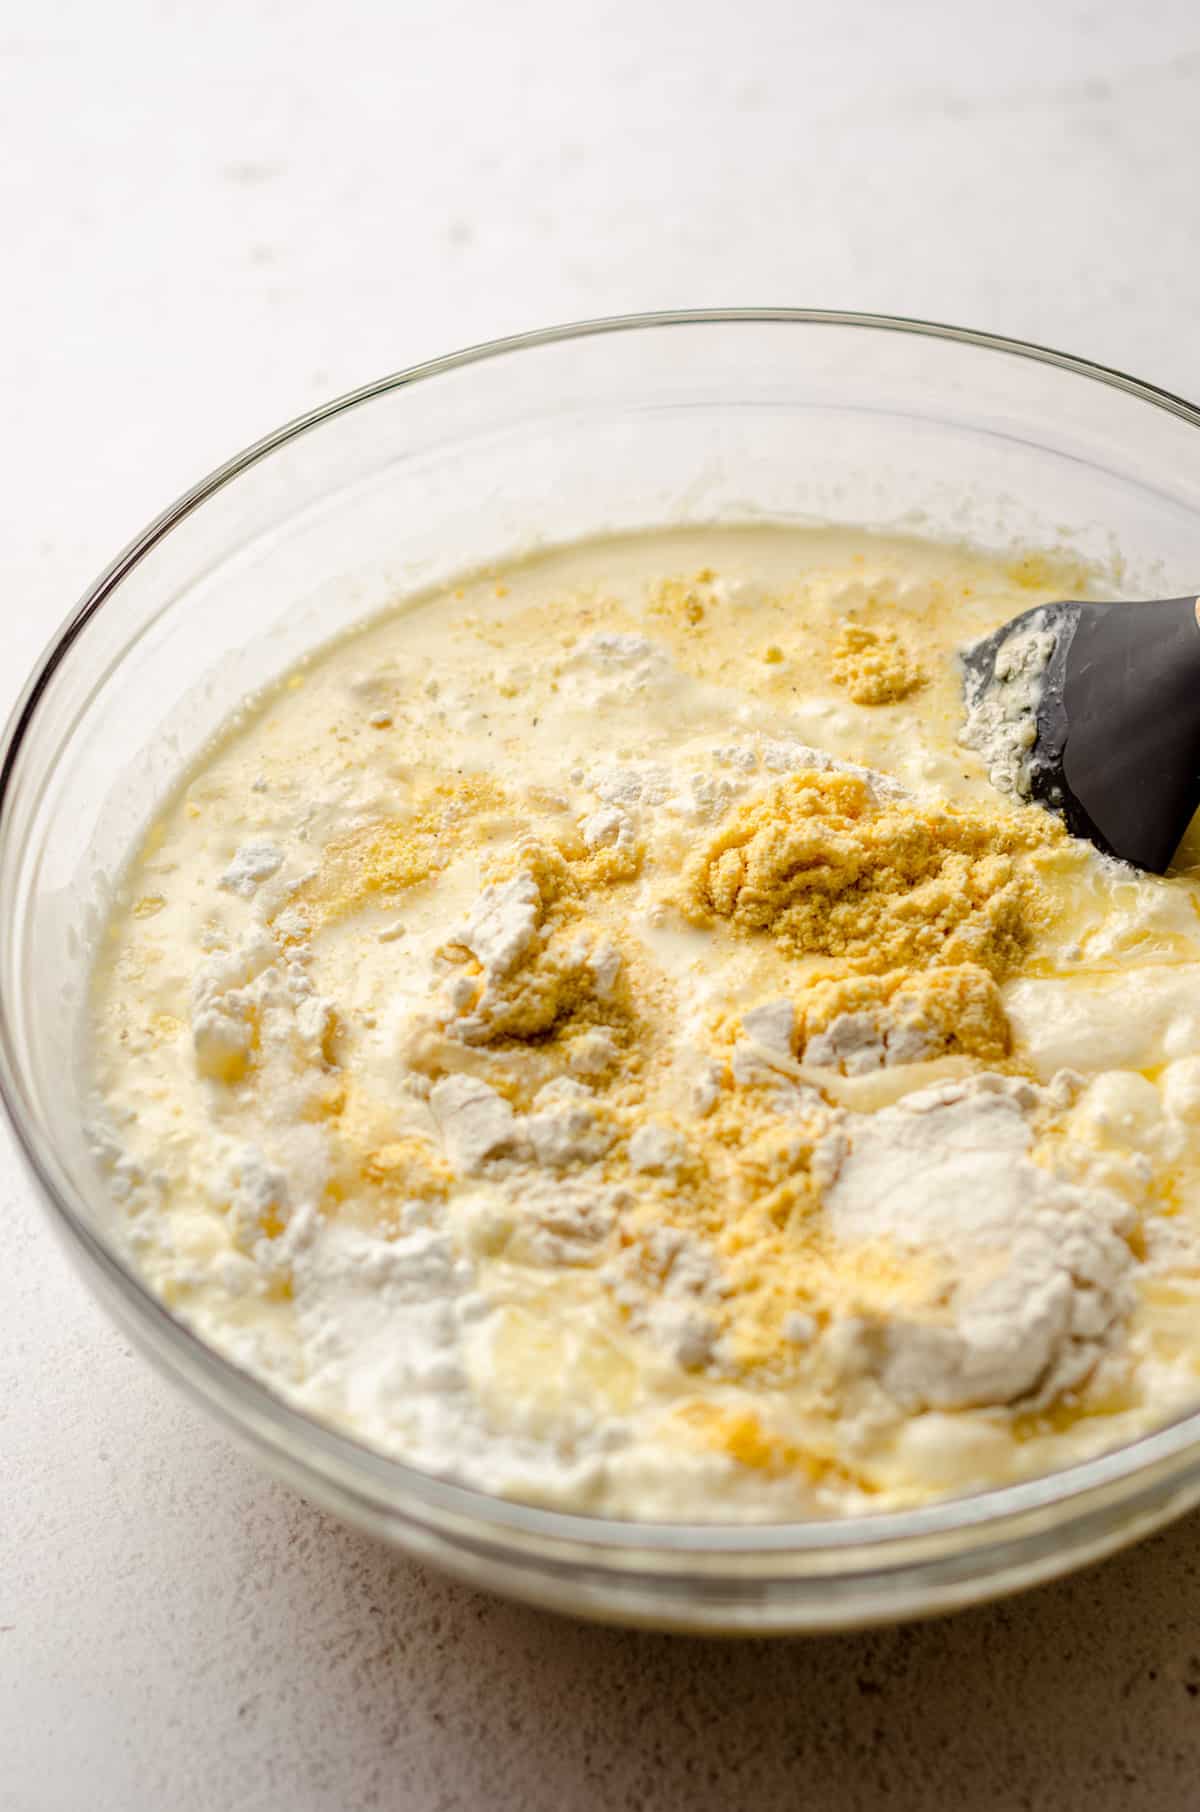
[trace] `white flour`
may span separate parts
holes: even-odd
[[[988,1075],[916,1094],[869,1117],[850,1115],[829,1138],[825,1203],[837,1236],[855,1241],[885,1237],[899,1246],[943,1254],[956,1279],[946,1326],[916,1325],[898,1317],[861,1327],[862,1358],[892,1396],[913,1409],[1051,1402],[1091,1372],[1131,1308],[1132,1255],[1126,1240],[1135,1223],[1128,1203],[1102,1188],[1083,1188],[1057,1178],[1030,1158],[1033,1135],[1028,1116],[1039,1096],[1028,1084]]]
[[[991,783],[1000,791],[1023,799],[1031,796],[1031,757],[1037,741],[1037,712],[1042,698],[1046,668],[1058,640],[1054,630],[1039,626],[1042,618],[1036,617],[1029,628],[1004,640],[997,652],[990,682],[968,688],[966,718],[959,740],[966,746],[975,749],[985,761]]]

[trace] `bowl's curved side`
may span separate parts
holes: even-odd
[[[1051,516],[1061,500],[1105,526],[1122,512],[1150,551],[1200,572],[1200,411],[1184,400],[1064,353],[932,323],[828,311],[767,309],[662,314],[583,323],[500,341],[388,377],[295,420],[220,467],[168,508],[109,566],[52,640],[9,720],[0,755],[0,1093],[41,1191],[85,1274],[144,1351],[293,1484],[341,1514],[473,1582],[582,1614],[696,1630],[828,1629],[946,1610],[1047,1577],[1122,1545],[1200,1500],[1200,1413],[1122,1449],[1048,1477],[907,1513],[833,1523],[754,1527],[621,1525],[506,1503],[428,1477],[313,1422],[196,1338],[141,1282],[103,1225],[103,1207],[79,1132],[80,1098],[67,1084],[87,965],[87,940],[123,851],[165,777],[259,678],[254,653],[268,627],[275,670],[342,611],[347,586],[360,616],[411,579],[414,562],[435,571],[468,494],[477,544],[499,546],[527,518],[557,508],[573,530],[606,500],[625,512],[678,491],[693,512],[761,483],[775,512],[810,500],[794,474],[815,446],[846,490],[840,508],[859,495],[890,509],[932,494],[949,447],[998,492],[1035,468]],[[855,474],[884,441],[897,468],[892,492],[854,492]],[[623,457],[631,468],[608,497],[604,474]],[[942,509],[962,482],[961,464],[938,493]],[[169,727],[163,766],[145,751]],[[361,571],[344,572],[346,546],[362,552]],[[311,623],[292,605],[308,586]]]

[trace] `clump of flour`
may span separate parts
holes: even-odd
[[[1037,715],[1043,694],[1047,667],[1058,640],[1056,632],[1045,626],[1046,613],[1039,611],[1029,629],[1006,638],[997,650],[992,675],[967,678],[966,718],[958,740],[981,754],[992,784],[1000,791],[1025,800],[1031,797],[1033,773],[1032,760],[1037,740]]]

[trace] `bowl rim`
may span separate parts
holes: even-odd
[[[0,996],[0,1100],[40,1193],[78,1257],[90,1260],[114,1292],[127,1327],[140,1320],[151,1339],[151,1356],[225,1421],[346,1489],[349,1475],[360,1504],[404,1518],[423,1510],[495,1536],[551,1544],[567,1552],[660,1559],[785,1558],[858,1551],[877,1557],[969,1531],[991,1535],[1057,1509],[1088,1513],[1098,1496],[1141,1485],[1192,1448],[1200,1477],[1200,1406],[1105,1453],[1027,1479],[910,1508],[790,1522],[675,1522],[606,1518],[502,1497],[428,1473],[370,1446],[297,1408],[276,1389],[207,1343],[166,1306],[92,1226],[81,1194],[64,1175],[25,1092],[7,1008]],[[105,568],[45,645],[10,713],[0,740],[0,850],[9,834],[20,754],[56,672],[92,618],[154,547],[205,502],[245,472],[306,433],[384,395],[482,362],[577,339],[670,328],[780,324],[890,332],[1019,357],[1118,390],[1200,429],[1200,405],[1116,368],[1034,342],[919,318],[819,308],[751,307],[643,312],[569,322],[487,341],[393,372],[305,412],[256,440],[202,477],[154,518]]]

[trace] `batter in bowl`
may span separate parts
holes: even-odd
[[[1195,1402],[1200,1345],[1200,889],[1188,866],[1164,880],[1107,861],[1041,810],[1001,796],[963,731],[957,649],[1039,600],[1086,595],[1088,575],[1066,564],[839,530],[738,527],[650,533],[562,549],[405,605],[315,656],[241,713],[168,801],[129,867],[98,958],[89,1017],[94,1141],[136,1262],[152,1288],[205,1339],[311,1413],[420,1468],[525,1501],[632,1518],[763,1520],[892,1509],[1044,1471],[1127,1439]]]

